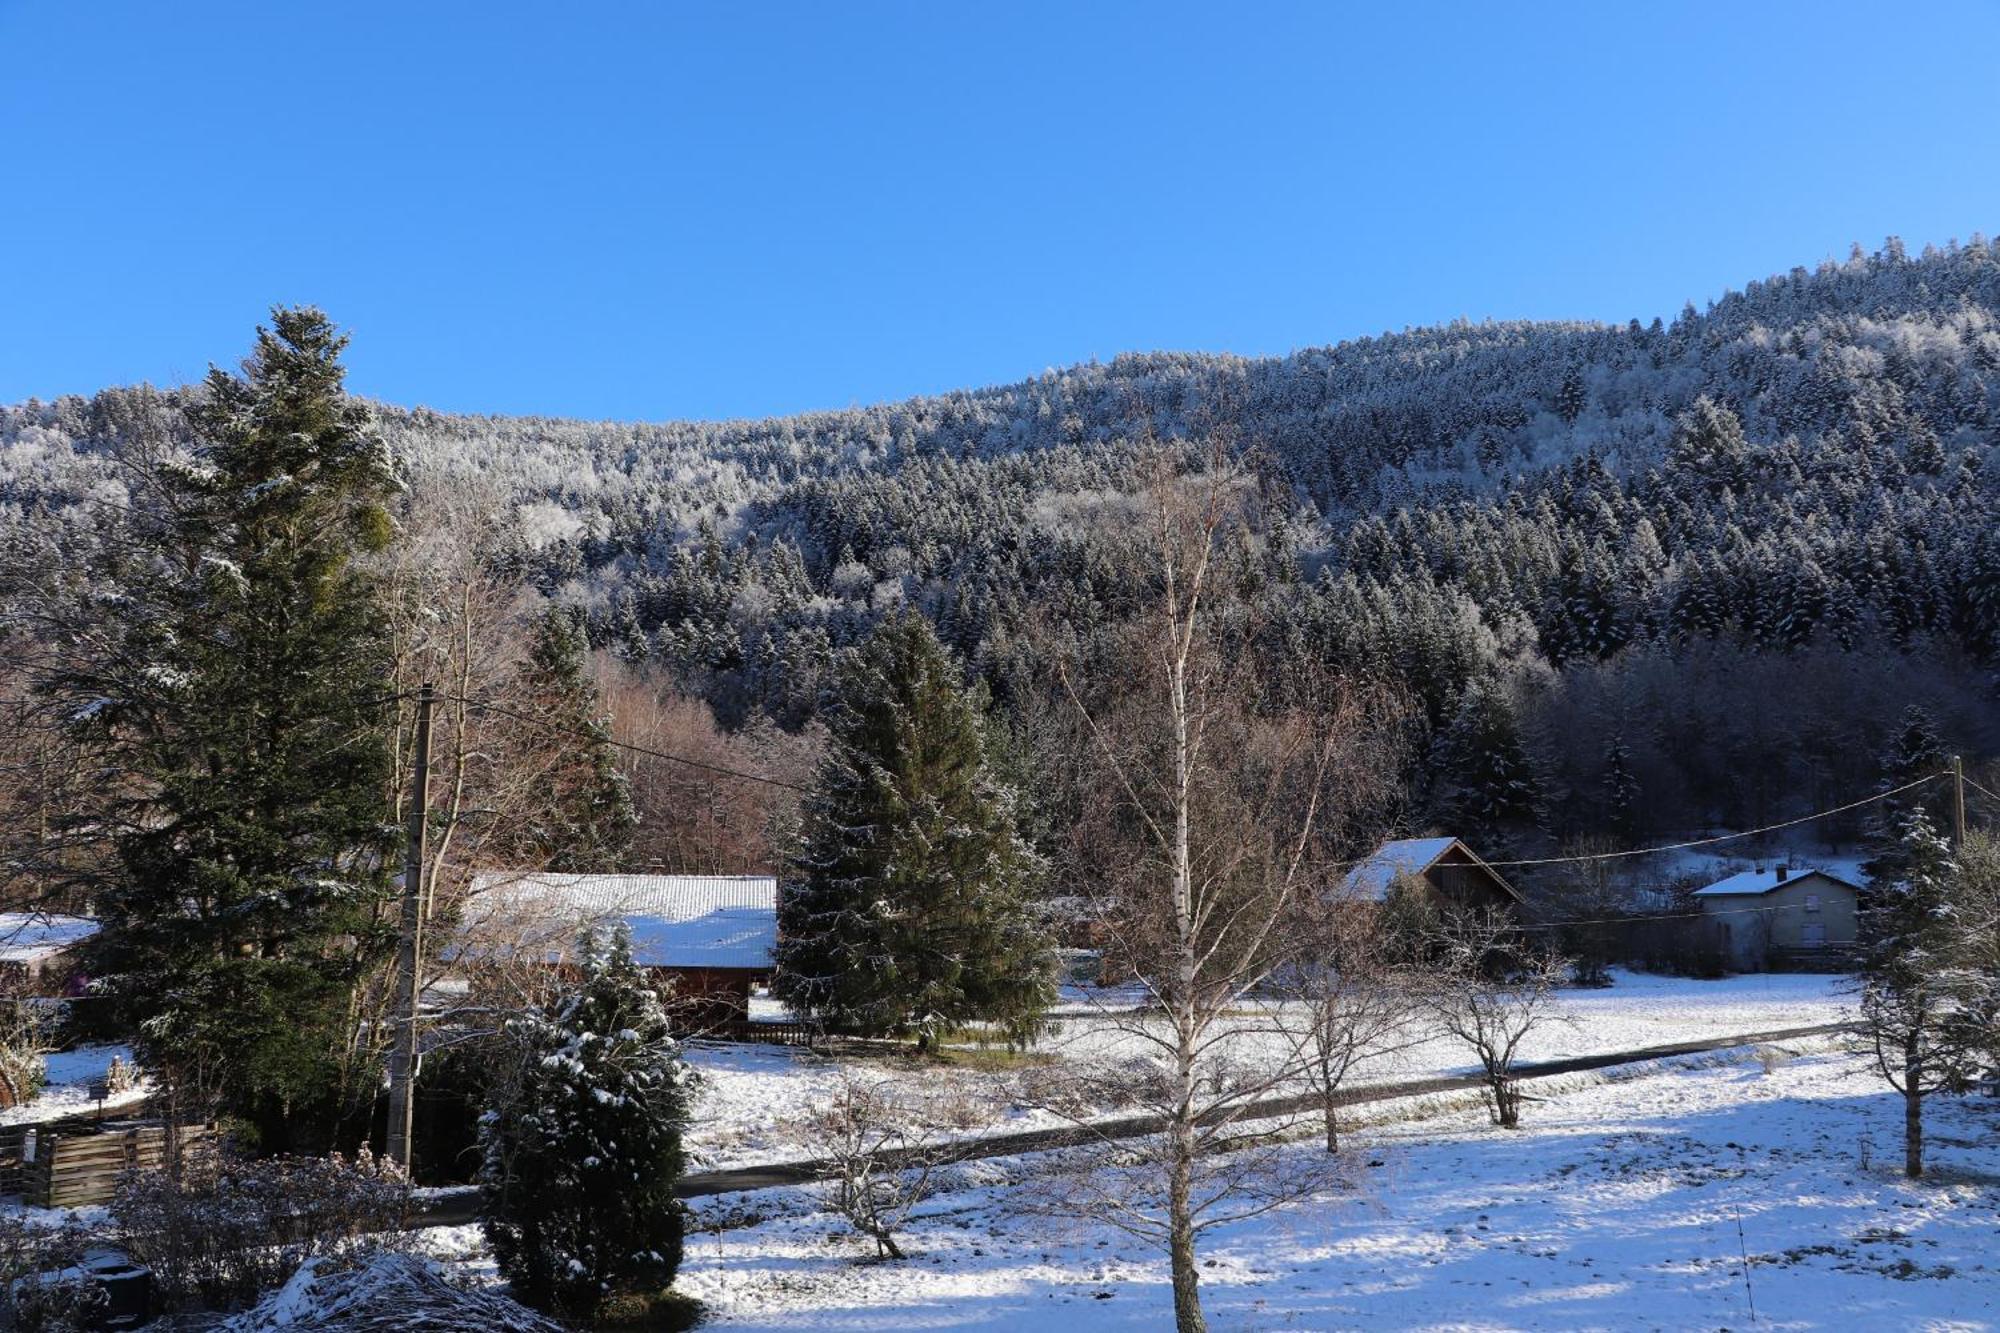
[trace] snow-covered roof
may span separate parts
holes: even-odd
[[[1380,902],[1387,899],[1390,889],[1398,879],[1421,874],[1447,852],[1458,841],[1453,836],[1394,840],[1385,843],[1367,859],[1351,869],[1343,880],[1342,891],[1345,896]]]
[[[631,931],[635,962],[648,966],[769,970],[776,941],[777,882],[772,876],[567,874],[545,873],[491,873],[477,877],[464,916],[465,954],[496,946],[510,952],[533,949],[558,962],[573,949],[578,930],[585,926],[603,928],[622,921]]]
[[[15,912],[0,912],[0,963],[27,964],[45,961],[96,934],[100,928],[96,920],[76,916]]]
[[[1760,895],[1773,891],[1782,885],[1817,876],[1859,893],[1860,886],[1838,875],[1817,868],[1796,866],[1784,868],[1774,866],[1767,869],[1761,868],[1741,871],[1695,891],[1695,896],[1718,896]]]

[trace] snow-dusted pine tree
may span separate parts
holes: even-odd
[[[1027,900],[1035,859],[1016,831],[1013,794],[992,774],[976,707],[954,664],[923,616],[907,611],[883,623],[845,673],[826,760],[805,809],[803,843],[781,898],[776,993],[802,1015],[835,1027],[872,1035],[915,1033],[925,1043],[942,1029],[972,1021],[992,1021],[1015,1040],[1029,1039],[1054,996],[1052,953]]]
[[[1490,842],[1538,825],[1543,815],[1543,785],[1522,738],[1511,700],[1501,685],[1488,679],[1474,683],[1431,748],[1432,764],[1438,784],[1433,801],[1437,821],[1458,835]]]
[[[95,895],[102,928],[87,965],[120,1021],[137,1028],[144,1058],[190,1112],[240,1115],[269,1149],[324,1150],[342,1116],[365,1115],[378,1081],[352,1034],[351,996],[393,938],[386,864],[392,853],[388,712],[381,706],[390,658],[379,582],[364,559],[390,540],[391,463],[367,407],[344,396],[341,355],[347,340],[320,310],[277,308],[238,375],[214,368],[187,419],[196,432],[192,459],[163,450],[126,459],[151,489],[91,576],[112,593],[65,627],[65,665],[48,684],[101,764],[101,798],[91,823],[116,835],[116,866]]]
[[[1619,838],[1630,839],[1634,835],[1641,790],[1640,784],[1634,771],[1631,751],[1622,726],[1612,733],[1605,750],[1603,762],[1603,798],[1611,829]]]
[[[621,925],[606,944],[588,931],[579,942],[581,985],[558,1002],[509,1022],[520,1060],[481,1122],[483,1229],[501,1269],[524,1302],[573,1316],[587,1316],[616,1291],[665,1286],[679,1267],[684,1213],[673,1192],[683,1166],[681,1139],[690,1111],[694,1077],[679,1055],[661,998],[632,960],[629,933]]]
[[[1893,883],[1912,872],[1910,826],[1912,812],[1925,814],[1933,829],[1940,814],[1944,784],[1936,782],[1878,800],[1869,813],[1868,835],[1875,849],[1863,869],[1875,883]],[[1881,791],[1889,792],[1943,773],[1948,754],[1934,718],[1921,703],[1908,704],[1879,759]]]
[[[1993,886],[1978,884],[1920,809],[1908,819],[1898,878],[1871,883],[1863,914],[1862,1019],[1881,1073],[1905,1099],[1905,1175],[1916,1179],[1923,1174],[1922,1102],[1929,1094],[1967,1091],[1992,1043],[1991,1025],[2000,1006],[2000,980],[1992,968]]]

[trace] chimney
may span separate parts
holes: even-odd
[[[1780,863],[1775,867],[1776,879],[1779,884],[1785,882],[1788,876],[1790,867],[1788,863]]]

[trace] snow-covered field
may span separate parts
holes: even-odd
[[[1982,1329],[2000,1327],[2000,1105],[1938,1098],[1930,1115],[1934,1178],[1913,1184],[1900,1177],[1900,1103],[1862,1059],[1821,1040],[1768,1072],[1749,1053],[1672,1062],[1581,1084],[1532,1107],[1523,1131],[1491,1130],[1473,1107],[1364,1131],[1362,1187],[1216,1232],[1205,1245],[1204,1297],[1216,1329]],[[908,1234],[909,1260],[881,1264],[801,1189],[706,1201],[698,1208],[678,1286],[706,1303],[715,1326],[746,1329],[1156,1329],[1171,1324],[1164,1258],[1109,1228],[1053,1232],[1047,1222],[1009,1214],[1007,1190],[983,1185],[932,1200]],[[750,1206],[769,1218],[755,1225],[702,1232],[701,1222]]]
[[[0,1112],[0,1124],[32,1123],[93,1110],[100,1104],[90,1097],[90,1081],[102,1078],[115,1057],[129,1066],[134,1058],[129,1047],[122,1045],[91,1045],[49,1055],[46,1061],[46,1083],[33,1101]],[[105,1099],[106,1109],[142,1102],[150,1087],[143,1080],[125,1093]]]
[[[688,1056],[706,1080],[688,1146],[692,1162],[704,1168],[719,1168],[806,1155],[790,1125],[824,1100],[846,1071],[855,1068],[919,1078],[930,1093],[954,1092],[983,1122],[973,1132],[1031,1129],[1059,1124],[1057,1116],[1016,1105],[1008,1095],[1005,1076],[976,1070],[825,1059],[793,1048],[696,1045]],[[1700,981],[1620,971],[1610,989],[1566,991],[1563,1006],[1567,1020],[1534,1032],[1521,1054],[1524,1060],[1545,1060],[1630,1049],[1699,1038],[1839,1022],[1848,1003],[1846,977],[1769,974]],[[1049,1058],[1094,1062],[1130,1057],[1143,1045],[1101,1012],[1107,1004],[1129,1005],[1138,997],[1121,992],[1105,999],[1075,992],[1058,1012],[1060,1029],[1037,1048]],[[1471,1055],[1462,1047],[1439,1036],[1375,1062],[1356,1073],[1355,1083],[1384,1082],[1471,1070]],[[1278,1038],[1246,1029],[1231,1051],[1237,1058],[1254,1058],[1260,1047],[1275,1051]],[[1255,1016],[1245,1019],[1247,1029],[1265,1025]]]

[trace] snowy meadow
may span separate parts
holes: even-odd
[[[796,1048],[697,1043],[689,1049],[689,1061],[702,1075],[702,1088],[687,1143],[690,1160],[702,1168],[715,1169],[807,1156],[796,1135],[796,1124],[849,1074],[917,1079],[933,1092],[950,1092],[966,1112],[968,1134],[1056,1127],[1065,1121],[1046,1110],[1023,1105],[1011,1094],[1017,1071],[933,1064],[911,1065],[874,1058],[826,1058]],[[1563,991],[1560,1020],[1532,1033],[1520,1058],[1541,1061],[1608,1053],[1676,1042],[1840,1022],[1847,1015],[1849,978],[1812,974],[1767,974],[1701,982],[1619,970],[1612,988]],[[1090,1063],[1134,1058],[1148,1053],[1111,1011],[1129,1008],[1144,999],[1136,990],[1100,991],[1070,990],[1056,1013],[1056,1029],[1027,1054],[1030,1061]],[[1361,1066],[1353,1078],[1357,1086],[1471,1072],[1472,1056],[1463,1046],[1433,1029],[1418,1028],[1405,1048]],[[1248,1007],[1230,1041],[1245,1060],[1282,1058],[1282,1039],[1272,1033],[1269,1013]]]
[[[1554,1081],[1519,1132],[1495,1130],[1465,1098],[1366,1129],[1356,1141],[1352,1187],[1216,1234],[1205,1259],[1204,1288],[1217,1329],[1991,1328],[2000,1299],[2000,1144],[1990,1106],[1942,1101],[1937,1108],[1935,1178],[1919,1184],[1902,1180],[1895,1155],[1901,1105],[1862,1058],[1821,1039],[1786,1044],[1787,1055],[1696,1057]],[[1013,1210],[1007,1181],[1021,1163],[1001,1160],[963,1168],[958,1187],[928,1203],[910,1228],[908,1261],[881,1265],[804,1190],[721,1197],[698,1206],[680,1282],[719,1327],[751,1329],[923,1329],[1158,1328],[1172,1317],[1164,1263],[1160,1255],[1107,1228],[1058,1228]]]

